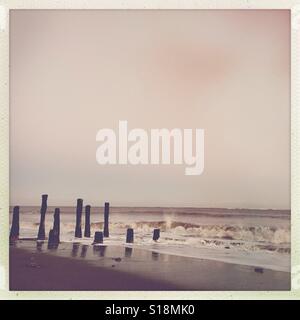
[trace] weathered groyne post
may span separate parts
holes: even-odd
[[[153,232],[153,240],[156,241],[160,238],[160,229],[154,229]]]
[[[45,235],[45,217],[47,209],[47,202],[48,196],[47,194],[43,194],[42,197],[42,202],[40,212],[40,222],[39,227],[37,240],[45,240],[46,236]]]
[[[134,230],[132,228],[128,228],[127,231],[126,239],[126,243],[133,243],[134,241]]]
[[[48,239],[48,249],[50,245],[51,244],[54,242],[54,234],[53,229],[50,229]]]
[[[13,213],[11,229],[10,234],[10,240],[17,240],[19,237],[19,206],[15,206],[13,209]]]
[[[97,231],[96,233],[95,231],[94,240],[93,244],[96,244],[103,243],[103,232]]]
[[[104,213],[104,237],[109,237],[109,202],[105,202]]]
[[[55,208],[54,217],[53,230],[55,238],[55,240],[58,244],[60,241],[60,210],[59,208]]]
[[[57,248],[59,243],[57,241],[57,237],[54,230],[52,228],[49,232],[48,241],[48,249],[53,249]]]
[[[89,205],[85,206],[85,222],[84,237],[88,237],[92,236],[90,234],[90,213],[91,207],[92,206]]]
[[[82,238],[82,234],[81,223],[82,212],[83,200],[81,199],[77,199],[76,217],[75,238]]]

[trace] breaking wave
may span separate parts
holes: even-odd
[[[273,244],[290,243],[290,230],[287,228],[279,228],[263,226],[242,226],[234,225],[236,226],[224,225],[198,225],[190,223],[186,223],[175,221],[170,222],[166,221],[157,221],[155,222],[135,222],[130,224],[122,223],[111,223],[111,229],[120,229],[133,228],[139,232],[151,232],[154,228],[158,228],[162,231],[168,231],[179,235],[196,236],[202,238],[236,240],[275,243]],[[91,227],[102,229],[103,227],[103,223],[93,223]]]
[[[186,223],[178,221],[141,221],[139,222],[126,223],[118,222],[111,222],[110,227],[111,231],[125,232],[126,228],[134,228],[135,232],[141,234],[147,234],[152,232],[154,228],[158,228],[169,235],[181,236],[181,238],[189,238],[190,243],[195,242],[195,239],[202,239],[208,241],[219,239],[220,240],[227,240],[242,241],[260,243],[267,243],[276,245],[281,244],[290,244],[290,229],[286,227],[250,226],[230,225],[199,225],[191,223]],[[61,229],[68,233],[74,230],[74,223],[62,223]],[[95,222],[91,224],[91,228],[95,230],[103,230],[103,222]],[[37,228],[38,223],[32,223],[31,227]]]

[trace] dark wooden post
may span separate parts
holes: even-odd
[[[84,237],[88,237],[92,236],[90,234],[90,213],[91,207],[92,206],[88,205],[85,208],[85,224]]]
[[[17,240],[19,237],[19,206],[15,206],[13,209],[13,213],[11,229],[10,234],[10,240]]]
[[[103,232],[102,232],[96,231],[98,232],[95,232],[94,240],[93,244],[96,244],[103,243]]]
[[[104,237],[109,237],[109,203],[107,202],[105,202],[104,215]]]
[[[55,208],[54,217],[53,229],[55,238],[55,240],[58,244],[60,241],[60,210],[59,208]]]
[[[50,230],[48,240],[48,249],[57,249],[58,246],[60,241],[60,210],[59,208],[55,208],[54,216],[53,229]]]
[[[52,248],[52,247],[54,243],[54,233],[52,228],[49,232],[48,241],[48,249]]]
[[[128,228],[127,231],[126,239],[126,243],[133,243],[134,241],[134,230],[132,228]]]
[[[59,241],[58,237],[57,230],[51,229],[49,233],[48,242],[48,249],[57,249],[58,245],[59,245]]]
[[[156,241],[160,238],[160,229],[154,229],[153,234],[153,240]]]
[[[77,238],[82,238],[82,234],[81,223],[82,212],[83,200],[81,199],[77,199],[76,217],[76,221],[75,236]]]
[[[45,240],[45,217],[47,209],[47,200],[48,196],[47,194],[43,194],[42,197],[42,202],[40,212],[40,223],[38,232],[38,236],[37,239],[40,240]]]

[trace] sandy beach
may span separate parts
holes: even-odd
[[[290,290],[290,273],[270,270],[264,268],[234,264],[202,259],[189,258],[159,253],[134,247],[116,246],[94,246],[77,243],[61,243],[57,249],[47,249],[47,242],[24,241],[20,240],[10,247],[10,290],[141,290]]]

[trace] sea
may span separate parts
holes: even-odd
[[[205,259],[258,267],[279,271],[290,272],[290,257],[291,245],[290,218],[291,214],[290,210],[231,209],[223,208],[189,208],[135,207],[110,207],[109,226],[110,237],[104,239],[104,245],[110,246],[117,245],[126,246],[126,228],[134,228],[134,243],[129,245],[156,252],[200,259]],[[60,207],[60,240],[64,242],[79,242],[85,244],[92,244],[94,232],[103,230],[104,212],[104,207],[92,207],[90,219],[91,223],[91,238],[83,238],[79,239],[74,237],[76,214],[76,207],[66,207]],[[20,206],[20,238],[33,238],[37,236],[40,217],[40,206]],[[45,226],[47,235],[53,224],[53,215],[55,207],[47,207]],[[152,240],[153,231],[156,227],[160,229],[160,238],[156,241]],[[85,222],[85,214],[83,209],[82,218],[82,227],[83,233]],[[10,212],[10,224],[12,217],[12,206]]]

